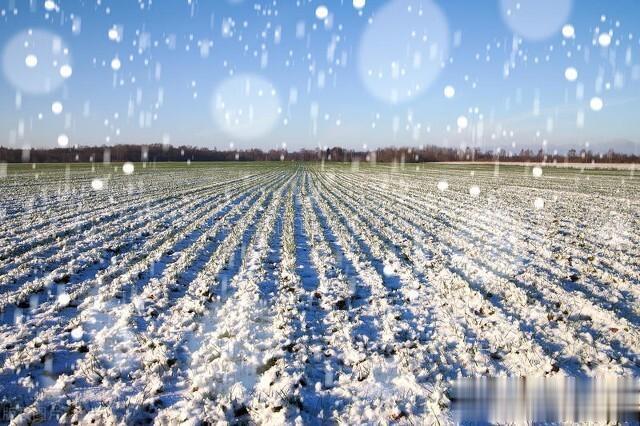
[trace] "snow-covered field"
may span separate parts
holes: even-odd
[[[230,421],[261,423],[451,423],[450,385],[459,376],[639,376],[640,370],[640,180],[631,172],[476,165],[433,165],[227,164],[189,164],[136,166],[132,175],[124,174],[120,166],[9,166],[0,183],[0,389],[0,420],[26,424],[31,421],[165,424]]]

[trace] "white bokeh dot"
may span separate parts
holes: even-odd
[[[463,116],[459,116],[457,119],[457,126],[461,129],[466,129],[468,126],[468,121],[467,117]]]
[[[71,66],[67,64],[60,66],[60,76],[66,79],[68,78],[72,75],[73,71]]]
[[[448,182],[444,180],[442,180],[438,182],[437,187],[439,191],[443,192],[447,190],[449,186]]]
[[[392,265],[388,265],[388,264],[383,266],[383,274],[388,277],[393,276],[395,275],[395,271]]]
[[[603,109],[604,104],[603,100],[599,97],[593,97],[590,101],[590,108],[594,111],[599,111]]]
[[[598,43],[603,47],[608,47],[611,43],[611,35],[608,33],[603,33],[599,35],[598,39]]]
[[[131,175],[134,171],[135,169],[134,164],[130,162],[125,162],[122,167],[123,173],[127,175]]]
[[[562,35],[566,38],[574,38],[575,36],[575,31],[574,27],[570,24],[567,24],[563,26],[562,31]]]
[[[53,114],[57,115],[61,114],[63,110],[63,106],[61,102],[57,101],[54,101],[51,106],[51,110]]]
[[[104,189],[104,184],[103,180],[98,178],[94,178],[91,182],[91,186],[93,190],[98,191]]]
[[[83,337],[84,333],[84,332],[81,326],[79,326],[72,329],[71,334],[72,338],[77,341],[81,339]]]
[[[568,81],[572,82],[576,81],[578,77],[578,73],[575,67],[567,67],[565,71],[565,77]]]
[[[47,0],[44,2],[44,6],[47,11],[52,11],[56,9],[56,5],[54,1],[52,0]]]
[[[362,9],[364,8],[366,4],[366,0],[353,0],[352,4],[355,9]]]
[[[317,19],[323,20],[327,18],[329,13],[328,8],[324,5],[320,5],[316,8],[315,13],[315,15]]]
[[[500,6],[503,19],[511,29],[511,30],[525,39],[532,41],[540,41],[548,38],[556,34],[567,21],[571,13],[573,0],[500,0]]]
[[[109,40],[114,41],[118,41],[119,37],[119,32],[117,28],[113,27],[108,30],[108,36]]]
[[[49,31],[38,29],[30,29],[19,32],[9,39],[2,50],[2,65],[4,74],[8,82],[18,90],[23,93],[39,95],[53,92],[64,83],[66,70],[70,70],[71,57],[69,49],[61,37]]]
[[[114,71],[118,71],[121,67],[121,62],[119,58],[116,57],[112,59],[111,63],[111,67]]]
[[[58,146],[63,147],[67,147],[69,143],[69,137],[65,134],[60,134],[57,139],[57,142]]]
[[[30,54],[25,57],[25,63],[27,67],[32,68],[36,67],[38,63],[38,59],[36,55],[32,54]]]
[[[446,85],[444,89],[444,95],[445,97],[450,99],[454,97],[455,95],[455,89],[453,86],[449,85]]]
[[[359,75],[366,89],[376,98],[391,104],[398,104],[412,100],[428,90],[442,70],[449,57],[449,30],[446,16],[435,2],[430,0],[397,0],[387,2],[380,8],[375,11],[375,19],[371,20],[361,37],[357,55]]]
[[[71,300],[71,299],[68,293],[64,292],[64,293],[58,295],[57,299],[58,303],[62,306],[68,306]]]
[[[246,140],[256,139],[269,133],[275,125],[281,113],[280,100],[276,89],[271,82],[260,76],[252,74],[242,74],[230,78],[224,81],[217,87],[212,100],[212,112],[217,123],[224,132],[235,139]]]

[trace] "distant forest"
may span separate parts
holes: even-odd
[[[335,147],[324,150],[309,150],[305,149],[293,152],[287,152],[283,150],[220,150],[188,146],[155,145],[127,145],[41,149],[16,149],[0,147],[0,162],[23,163],[123,162],[127,161],[136,162],[227,161],[321,161],[345,162],[364,161],[389,163],[394,162],[416,163],[421,162],[481,161],[547,162],[595,163],[640,163],[640,155],[617,153],[610,149],[607,153],[594,153],[589,150],[579,150],[572,149],[562,154],[553,155],[542,150],[537,151],[524,149],[516,153],[508,153],[504,151],[485,151],[470,148],[460,149],[431,146],[420,148],[383,148],[368,152]]]

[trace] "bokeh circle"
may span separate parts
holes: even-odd
[[[253,74],[242,74],[228,79],[222,82],[215,91],[212,103],[213,115],[220,128],[228,135],[241,140],[250,140],[259,138],[270,132],[277,121],[281,111],[279,96],[273,84],[264,78]]]
[[[60,87],[66,78],[71,75],[71,58],[69,49],[61,37],[48,31],[39,29],[29,29],[16,34],[6,44],[3,51],[3,71],[8,81],[18,90],[25,93],[37,95],[50,93]]]
[[[503,19],[512,31],[527,40],[534,41],[538,41],[546,39],[559,33],[568,20],[572,9],[572,0],[500,0],[500,8]]]
[[[372,22],[368,25],[361,39],[359,49],[359,74],[366,88],[374,97],[393,104],[409,101],[427,90],[439,74],[448,57],[449,45],[449,32],[446,17],[437,5],[430,0],[397,0],[389,2],[374,13]]]

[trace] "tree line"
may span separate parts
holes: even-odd
[[[468,161],[559,162],[584,163],[635,163],[640,161],[640,155],[620,153],[610,150],[605,153],[595,153],[590,150],[579,150],[571,149],[561,154],[551,154],[542,150],[523,149],[518,152],[493,151],[474,148],[461,149],[433,146],[414,148],[407,147],[395,148],[390,147],[367,151],[347,149],[336,147],[320,150],[301,149],[297,151],[249,149],[250,150],[221,150],[189,146],[175,146],[159,144],[149,145],[120,145],[95,147],[43,148],[20,149],[0,147],[0,162],[17,163],[26,163],[123,162],[127,161],[136,162],[226,161],[315,161],[348,162],[362,161],[388,163],[397,162],[404,163]]]

